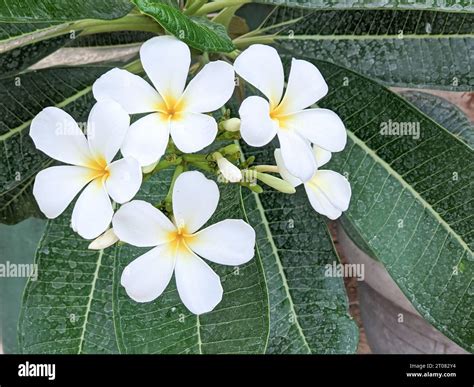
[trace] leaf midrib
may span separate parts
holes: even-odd
[[[404,34],[400,36],[396,34],[392,35],[385,34],[385,35],[346,35],[294,35],[290,37],[282,36],[274,38],[281,41],[294,40],[319,40],[324,41],[328,40],[332,41],[347,40],[361,41],[366,40],[381,40],[396,39],[402,41],[406,39],[416,40],[419,39],[446,39],[455,38],[460,39],[469,38],[473,38],[474,34],[465,33],[467,34]]]
[[[81,329],[81,333],[79,345],[78,354],[83,353],[83,347],[85,339],[85,334],[87,330],[88,321],[91,311],[91,307],[93,298],[100,269],[104,252],[104,250],[100,250],[98,255],[96,267],[93,278],[91,286],[91,290],[88,297],[88,302],[86,306],[86,310],[83,325]]]
[[[296,312],[295,308],[284,270],[279,254],[278,249],[275,244],[265,213],[263,206],[257,193],[252,192],[256,203],[257,208],[261,217],[265,230],[265,232],[277,264],[279,272],[287,298],[289,302],[291,312],[294,318],[294,323],[302,339],[304,344],[307,349],[308,353],[313,353],[306,339],[306,337],[300,324],[298,316]]]

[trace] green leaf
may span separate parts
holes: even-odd
[[[423,0],[370,0],[366,1],[354,0],[347,0],[343,1],[337,0],[252,0],[257,3],[280,5],[291,7],[315,9],[381,9],[385,8],[394,9],[419,9],[430,10],[455,11],[474,11],[474,6],[470,0],[448,0],[440,2],[436,2]]]
[[[120,284],[120,277],[124,267],[134,259],[148,250],[125,245],[118,250],[115,274],[114,308],[115,323],[120,351],[126,353],[187,353],[191,354],[208,353],[261,353],[265,351],[268,333],[268,302],[263,271],[260,260],[257,254],[249,263],[235,268],[209,263],[220,277],[224,290],[223,300],[212,312],[197,316],[190,313],[181,302],[173,279],[160,297],[151,303],[137,303],[130,299]],[[209,225],[227,218],[244,218],[240,203],[240,188],[235,185],[219,185],[221,197],[217,211],[208,223]],[[146,184],[137,198],[156,204],[165,197],[171,178],[171,171],[163,171]]]
[[[474,148],[474,125],[466,115],[455,105],[441,97],[430,94],[417,91],[407,91],[402,93],[402,96],[439,124],[444,127],[472,148]]]
[[[267,353],[352,353],[356,351],[358,342],[358,328],[349,315],[347,298],[342,278],[325,276],[326,265],[339,264],[325,221],[312,209],[304,192],[300,187],[295,195],[285,195],[272,190],[265,191],[258,195],[246,189],[241,192],[247,219],[257,232],[257,251],[263,263],[269,296],[270,306],[270,334]],[[274,164],[273,151],[277,144],[273,144],[269,147],[256,149],[247,147],[243,149],[246,156],[256,156],[256,164]]]
[[[22,0],[21,2],[16,0],[0,0],[0,21],[5,22],[25,22],[32,21],[36,22],[41,21],[45,22],[56,21],[63,21],[83,19],[114,19],[126,15],[133,7],[131,3],[127,0],[84,0],[80,1],[68,0],[44,1],[45,0]]]
[[[87,246],[90,242],[79,237],[70,227],[71,210],[69,210],[57,219],[47,222],[47,226],[36,252],[35,262],[38,266],[38,277],[36,281],[29,280],[25,290],[19,324],[19,345],[22,353],[56,353],[63,354],[100,353],[109,354],[118,352],[113,323],[112,292],[114,269],[115,248],[98,251],[87,250]]]
[[[0,225],[0,251],[2,251],[0,260],[0,264],[6,264],[24,265],[33,264],[33,259],[36,248],[45,227],[45,221],[38,219],[28,219],[14,226]],[[0,278],[0,291],[1,295],[0,302],[0,342],[2,343],[4,353],[18,353],[17,332],[17,328],[22,296],[27,279],[26,277],[9,277],[5,278]]]
[[[302,18],[297,23],[289,25],[281,31],[282,38],[276,40],[279,46],[290,51],[296,57],[303,56],[335,63],[351,69],[390,86],[443,89],[457,91],[470,91],[474,86],[472,55],[474,48],[474,13],[439,12],[429,11],[401,11],[379,10],[353,11],[312,11],[297,9],[280,8],[271,16],[266,24],[271,25],[287,20]]]
[[[141,12],[152,17],[169,32],[188,44],[190,46],[201,51],[214,52],[229,52],[234,50],[234,46],[226,31],[225,27],[219,24],[214,23],[203,17],[189,17],[183,14],[180,10],[166,2],[159,0],[132,0]]]
[[[29,135],[29,126],[34,116],[47,106],[55,106],[63,108],[80,121],[85,121],[94,101],[91,92],[91,86],[98,77],[109,69],[104,67],[80,67],[76,68],[59,68],[35,71],[23,74],[19,76],[0,79],[0,99],[2,103],[0,107],[0,142],[1,146],[0,171],[0,222],[15,223],[29,216],[38,214],[36,205],[31,203],[31,187],[35,176],[38,171],[51,164],[51,160],[41,152],[37,151]]]
[[[317,105],[334,110],[341,116],[348,130],[348,143],[344,151],[334,155],[328,169],[334,169],[349,176],[353,193],[349,210],[344,214],[415,307],[430,323],[467,350],[474,351],[474,335],[471,312],[474,296],[472,285],[474,273],[474,258],[472,252],[474,241],[472,209],[473,197],[472,166],[474,162],[474,152],[466,144],[400,97],[374,82],[354,72],[326,62],[313,60],[328,81],[330,93]],[[412,135],[387,135],[380,131],[390,122],[411,125]],[[415,136],[418,124],[420,137]]]

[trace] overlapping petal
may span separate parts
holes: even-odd
[[[90,159],[90,153],[86,138],[74,119],[67,112],[55,107],[47,107],[33,118],[30,128],[30,135],[37,148],[52,158],[62,162],[75,165],[86,166]]]
[[[252,146],[258,147],[266,145],[273,139],[276,134],[278,129],[278,125],[270,116],[270,107],[268,102],[263,98],[256,96],[250,96],[243,101],[239,109],[239,113],[241,121],[240,126],[240,130],[242,137],[246,143]]]
[[[113,213],[113,208],[109,196],[101,179],[95,179],[86,187],[77,200],[73,210],[71,221],[72,228],[81,236],[86,239],[91,239],[95,238],[104,232],[108,227],[112,219]]]
[[[159,94],[150,84],[140,77],[122,69],[114,68],[101,76],[93,83],[93,92],[94,98],[98,101],[107,99],[111,99],[117,102],[125,109],[127,113],[132,114],[152,112],[156,111],[156,107],[162,104],[163,100]]]
[[[186,44],[172,36],[158,36],[148,40],[140,47],[140,59],[146,73],[161,96],[166,102],[179,100],[183,92],[185,85],[191,60],[190,50]]]
[[[331,219],[335,219],[339,217],[343,211],[347,211],[351,196],[351,188],[349,183],[346,178],[337,172],[326,170],[318,170],[310,181],[305,184],[306,191],[311,204],[315,210]]]
[[[290,130],[280,130],[278,134],[281,150],[281,154],[286,167],[290,173],[305,183],[313,176],[316,169],[316,162],[309,142],[298,134]]]
[[[165,245],[154,248],[131,262],[124,270],[121,277],[121,284],[125,289],[130,298],[140,303],[152,301],[161,295],[168,285],[172,277],[176,261],[174,256],[167,254],[167,249]]]
[[[183,248],[176,256],[175,276],[177,288],[181,299],[186,307],[193,313],[198,315],[212,311],[218,303],[222,300],[223,290],[219,277],[204,261],[191,251]]]
[[[219,191],[217,185],[214,181],[207,179],[201,172],[195,171],[190,171],[180,175],[175,182],[172,198],[173,206],[173,210],[176,226],[180,227],[185,225],[187,233],[192,234],[201,228],[210,218],[215,211],[219,200]]]
[[[282,114],[290,114],[304,109],[315,103],[327,94],[328,90],[328,87],[320,71],[310,62],[293,58],[285,94],[281,102],[281,109],[279,112]]]
[[[193,251],[204,258],[219,264],[228,265],[240,265],[245,263],[252,259],[254,255],[255,239],[255,231],[251,226],[242,220],[228,219],[212,225],[196,233],[194,238],[187,244]]]
[[[108,167],[109,176],[106,181],[107,192],[114,201],[118,203],[123,203],[132,199],[138,191],[142,182],[142,173],[140,165],[137,160],[131,157],[125,157],[125,158],[112,162]]]
[[[231,97],[235,87],[233,66],[223,61],[215,61],[205,65],[201,71],[190,81],[182,97],[183,105],[186,111],[197,113],[201,113],[214,111],[222,107]]]
[[[160,245],[169,242],[169,234],[176,230],[175,226],[164,214],[149,203],[139,200],[135,200],[120,207],[113,217],[113,226],[115,234],[123,241],[132,245],[140,247],[150,247]]]
[[[104,158],[108,164],[110,163],[119,150],[125,137],[130,124],[130,117],[122,107],[116,102],[112,100],[103,100],[96,103],[91,110],[88,120],[87,127],[87,138],[90,150],[95,157]]]
[[[343,122],[335,112],[327,109],[308,109],[290,115],[285,118],[285,122],[288,127],[297,132],[311,142],[331,152],[337,152],[343,150],[347,141],[347,133]]]
[[[43,170],[38,173],[35,180],[33,188],[33,194],[38,204],[41,211],[50,219],[55,218],[63,212],[75,197],[88,182],[92,180],[93,176],[87,168],[76,166],[55,166]]]
[[[146,166],[158,161],[165,152],[167,146],[169,141],[169,128],[170,124],[168,119],[163,115],[159,113],[152,113],[135,121],[130,127],[127,133],[121,148],[122,154],[126,157],[132,157],[136,159],[141,166]]]
[[[258,44],[251,46],[241,53],[235,61],[234,66],[236,73],[259,90],[268,98],[272,107],[276,107],[280,101],[283,93],[284,81],[284,73],[282,63],[277,51],[273,48],[269,46]]]
[[[201,150],[212,143],[216,137],[218,131],[217,124],[214,118],[208,115],[199,113],[184,112],[179,114],[179,118],[170,121],[170,128],[171,136],[177,148],[184,153],[192,153]]]

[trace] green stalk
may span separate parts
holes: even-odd
[[[183,13],[187,15],[192,15],[196,13],[201,7],[207,3],[207,0],[197,0],[193,2],[192,3],[189,8],[185,9]]]
[[[172,196],[174,187],[176,180],[181,173],[184,172],[184,166],[181,164],[176,167],[176,168],[173,175],[169,190],[166,197],[164,201],[166,210],[170,213],[172,212]]]
[[[196,15],[200,16],[219,11],[227,7],[241,5],[252,2],[250,1],[252,0],[218,0],[203,5],[196,13]]]

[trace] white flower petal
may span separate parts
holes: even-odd
[[[90,158],[90,153],[86,138],[74,119],[67,112],[55,107],[48,107],[44,109],[33,118],[30,128],[30,134],[36,147],[49,156],[57,160],[70,164],[87,166]]]
[[[219,192],[216,182],[206,178],[201,172],[195,171],[183,172],[176,180],[172,195],[173,213],[177,227],[185,226],[187,233],[191,234],[195,232],[205,224],[216,210],[219,199]]]
[[[242,220],[228,219],[210,226],[200,231],[193,236],[187,244],[193,251],[204,258],[219,264],[228,265],[240,265],[249,261],[254,257],[255,239],[256,235],[253,228]]]
[[[118,203],[123,203],[131,200],[135,196],[139,189],[142,182],[142,170],[137,160],[132,157],[128,157],[112,162],[108,167],[109,175],[106,181],[107,192],[114,201]]]
[[[88,249],[95,250],[102,250],[113,245],[114,244],[119,241],[118,237],[117,237],[112,228],[110,228],[101,235],[95,239],[89,244]]]
[[[319,168],[329,162],[332,156],[332,153],[316,145],[313,145],[313,152],[315,156],[317,168]]]
[[[296,187],[302,184],[302,181],[296,177],[291,174],[286,167],[284,163],[283,158],[281,154],[281,150],[279,148],[274,150],[274,155],[278,169],[279,172],[282,178],[289,183],[294,187]]]
[[[281,102],[281,113],[290,114],[304,109],[315,103],[327,94],[328,90],[328,87],[320,71],[310,62],[303,60],[292,59],[292,63],[287,86],[285,94]]]
[[[115,214],[113,218],[113,230],[120,240],[132,245],[140,247],[148,247],[155,246],[166,243],[170,240],[170,233],[173,233],[176,229],[172,222],[160,211],[147,202],[139,200],[135,200],[121,206]]]
[[[186,307],[193,313],[197,315],[212,311],[218,303],[222,300],[223,290],[219,277],[204,261],[189,250],[182,249],[177,255],[176,260],[175,274],[177,287],[180,297]]]
[[[290,130],[279,130],[278,135],[281,149],[281,153],[284,163],[284,164],[290,173],[304,182],[308,180],[313,176],[316,169],[316,162],[310,144],[298,134]]]
[[[88,185],[80,195],[74,207],[71,220],[72,228],[81,236],[86,239],[93,239],[100,235],[109,227],[113,214],[113,210],[111,202],[101,178],[97,178]]]
[[[255,96],[252,96],[245,99],[242,103],[239,109],[239,113],[241,121],[240,125],[240,129],[243,140],[248,144],[255,147],[260,147],[266,145],[273,139],[277,132],[278,125],[270,116],[270,108],[268,102],[263,98]]]
[[[351,194],[351,188],[349,183],[346,178],[337,172],[326,170],[318,170],[310,181],[305,184],[305,188],[309,199],[312,205],[315,210],[331,219],[335,219],[339,217],[343,211],[347,210],[350,202]]]
[[[38,204],[41,211],[50,219],[55,218],[63,212],[79,192],[88,182],[92,180],[93,175],[89,169],[83,167],[73,166],[54,166],[40,171],[36,176],[33,188],[33,194]]]
[[[196,113],[212,112],[222,107],[231,97],[235,88],[234,73],[233,67],[229,64],[223,61],[215,61],[205,65],[201,71],[191,80],[183,94],[182,99],[184,106],[184,110]]]
[[[162,115],[158,113],[153,113],[141,118],[133,123],[130,127],[127,133],[121,148],[122,154],[126,157],[132,157],[139,161],[141,166],[147,166],[159,160],[165,151],[169,141],[169,121]]]
[[[258,89],[270,100],[273,108],[280,102],[283,91],[284,83],[284,75],[283,66],[278,52],[273,48],[266,45],[256,44],[249,47],[238,56],[234,64],[236,73]]]
[[[146,73],[162,97],[166,100],[172,100],[177,101],[181,96],[183,92],[187,77],[191,59],[190,51],[187,45],[173,36],[159,36],[150,39],[143,44],[140,49],[140,56],[141,62]]]
[[[331,152],[337,152],[343,150],[346,144],[347,138],[346,130],[344,124],[337,114],[330,110],[326,109],[308,109],[290,115],[285,117],[285,122],[289,128],[295,130],[311,142]]]
[[[101,76],[93,83],[93,94],[97,102],[106,99],[111,99],[117,102],[130,114],[153,112],[157,110],[156,107],[162,104],[163,100],[159,94],[150,84],[140,77],[125,70],[114,68]]]
[[[170,128],[171,136],[177,148],[184,153],[191,153],[199,151],[212,143],[216,137],[218,129],[217,124],[214,118],[208,115],[197,113],[185,112],[179,114],[179,118],[170,120]]]
[[[116,102],[112,100],[103,100],[95,104],[91,110],[88,118],[87,129],[87,137],[91,153],[96,157],[104,157],[107,163],[110,163],[119,150],[122,144],[130,124],[130,118],[126,111]]]
[[[121,278],[121,284],[125,289],[130,298],[137,302],[149,302],[154,300],[161,295],[168,285],[171,279],[174,269],[175,263],[175,259],[173,255],[168,253],[166,246],[158,246],[137,258],[124,268]]]
[[[228,181],[233,183],[241,181],[243,177],[242,174],[241,170],[235,165],[230,162],[230,161],[223,157],[222,157],[217,160],[217,163],[219,170],[224,178]]]

